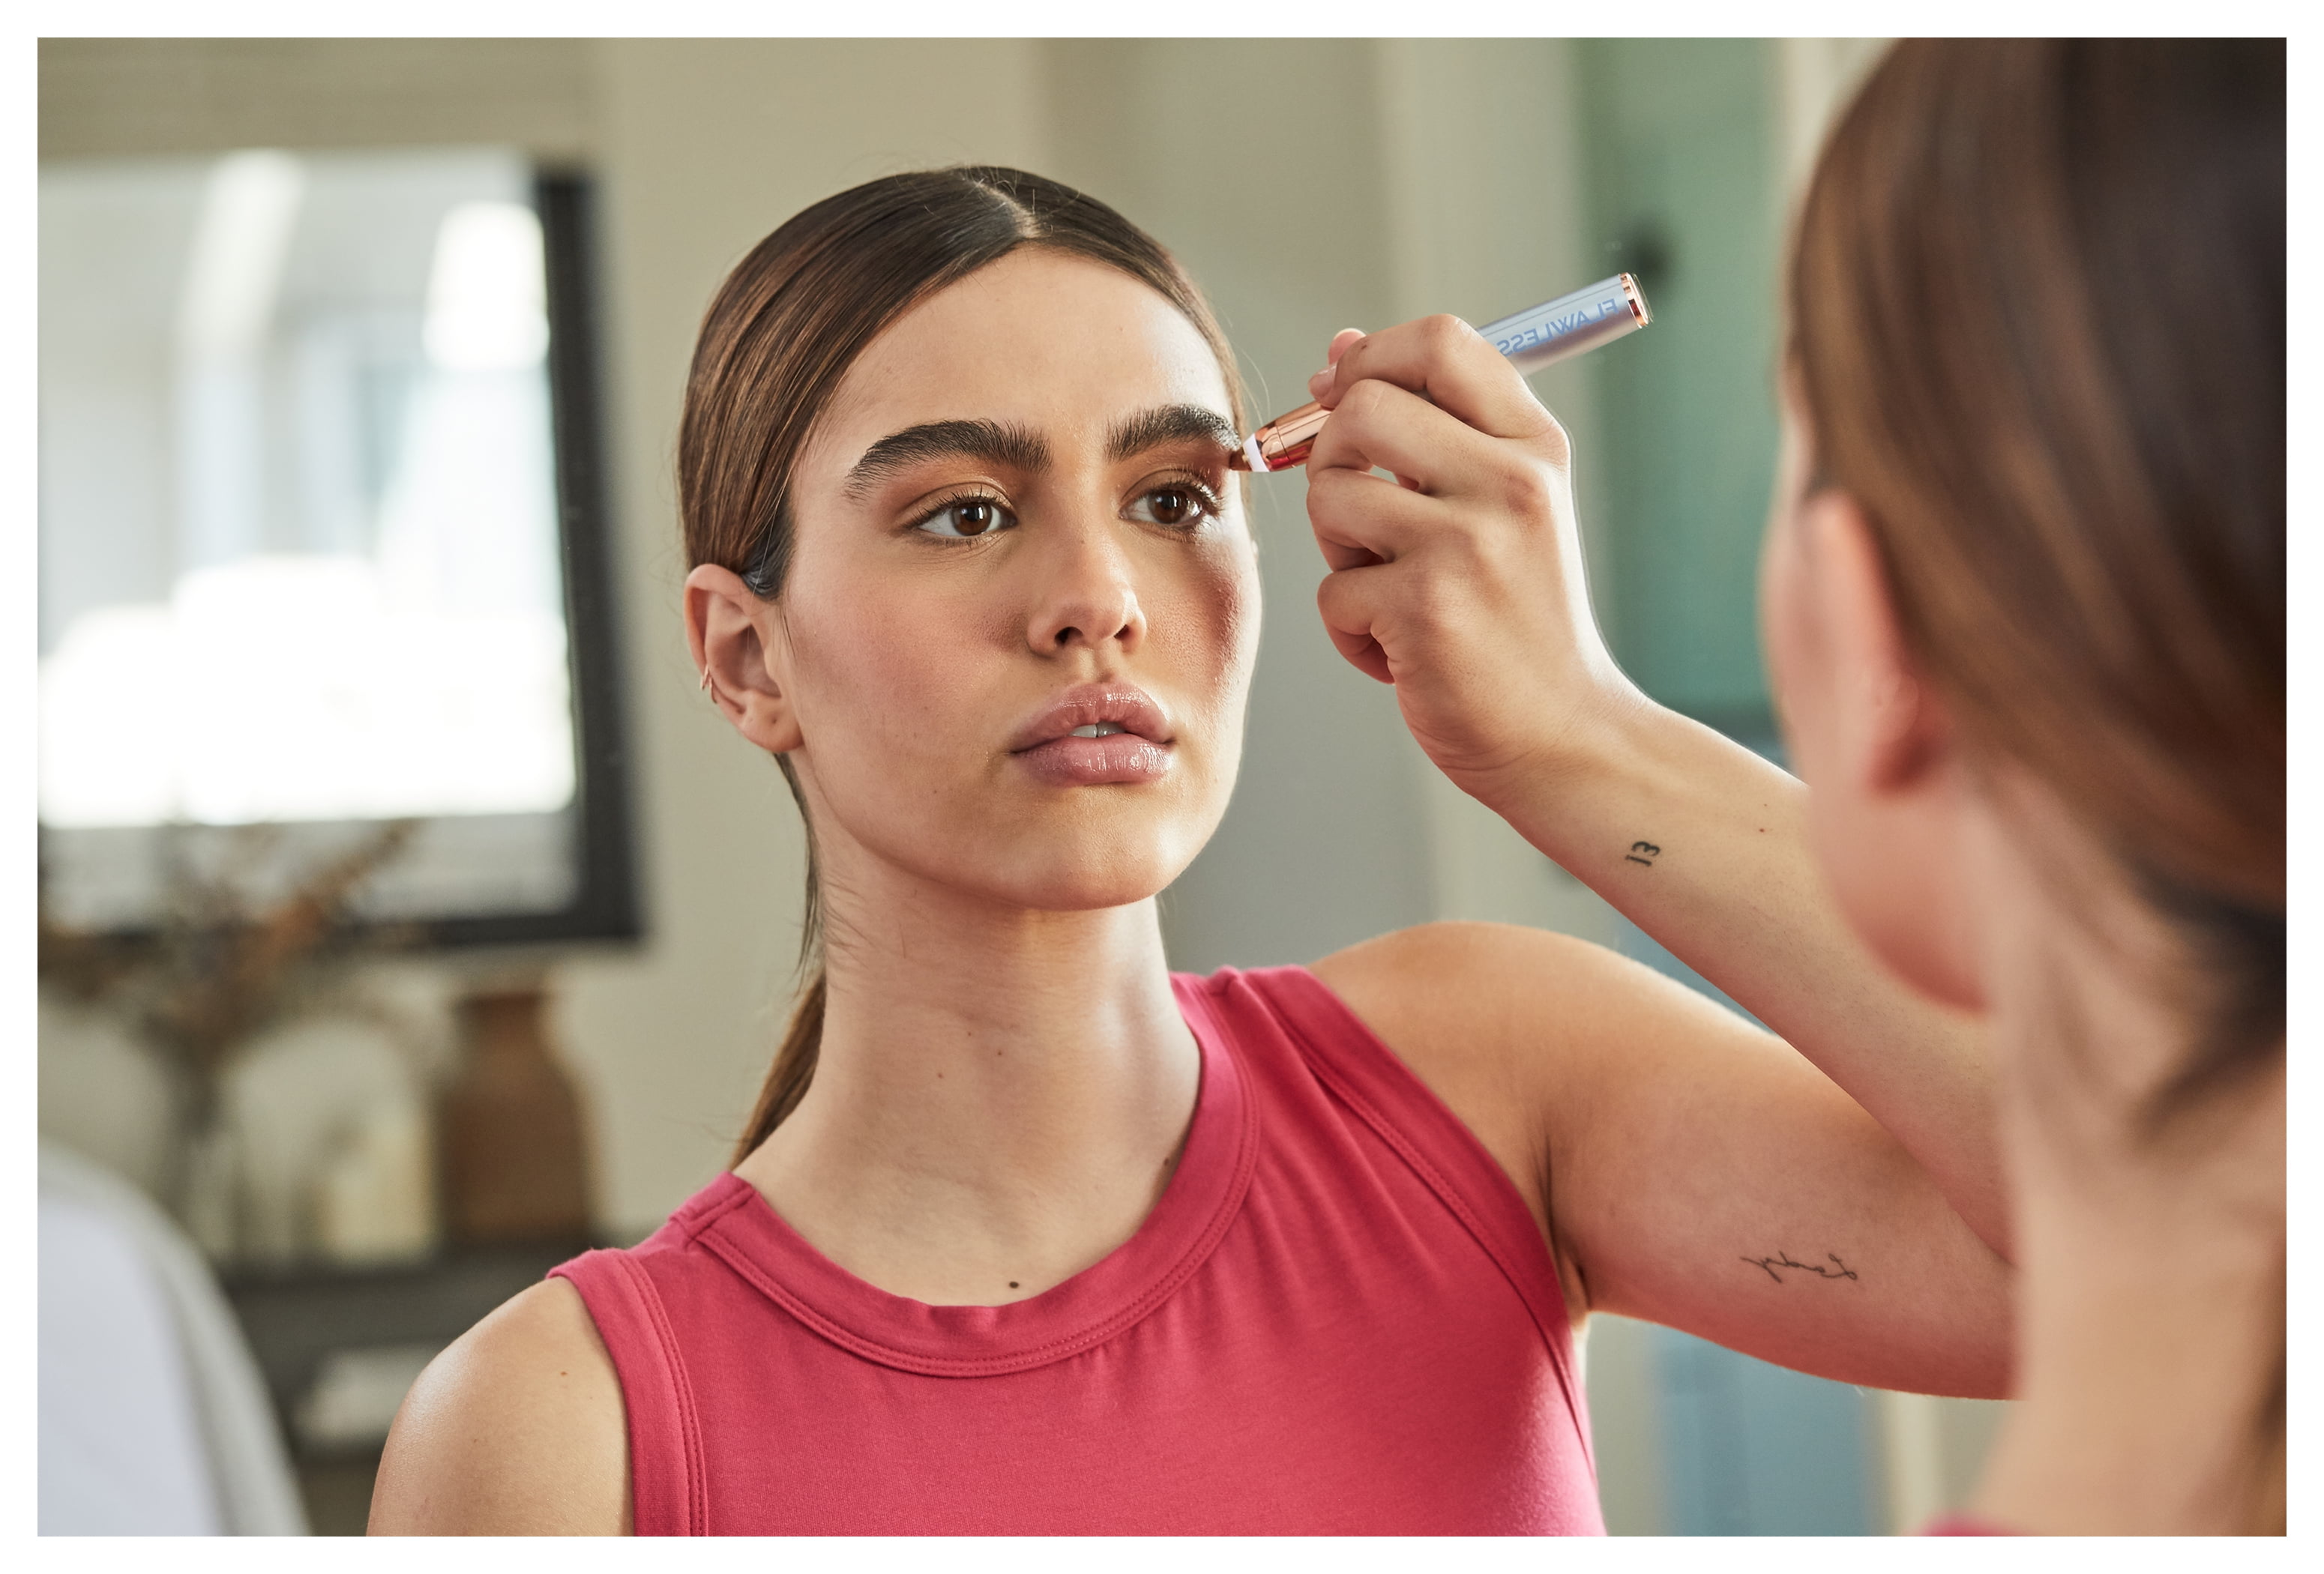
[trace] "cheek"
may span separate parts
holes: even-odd
[[[1191,580],[1189,622],[1201,628],[1217,683],[1238,693],[1247,686],[1259,636],[1260,588],[1255,556],[1248,538],[1232,538],[1196,560]]]
[[[1809,780],[1805,758],[1814,751],[1811,738],[1819,721],[1815,677],[1819,653],[1807,620],[1808,604],[1796,524],[1779,517],[1771,526],[1762,555],[1760,569],[1761,631],[1774,705],[1795,772]]]
[[[914,584],[908,576],[850,576],[843,569],[799,575],[787,592],[791,695],[809,750],[822,773],[843,768],[844,761],[870,765],[948,748],[947,732],[971,723],[977,676],[995,661],[991,612],[943,584]]]
[[[1972,930],[1963,918],[1973,910],[1957,840],[1924,815],[1866,814],[1862,803],[1834,802],[1831,794],[1818,793],[1811,799],[1812,834],[1817,859],[1846,922],[1884,968],[1918,993],[1957,1009],[1975,1012],[1983,1009]]]
[[[1259,585],[1255,559],[1247,538],[1223,540],[1213,549],[1191,555],[1140,589],[1140,598],[1148,616],[1151,649],[1148,663],[1179,693],[1176,696],[1198,708],[1213,734],[1213,746],[1231,760],[1239,753],[1242,712],[1256,656],[1259,624]]]
[[[1792,769],[1810,786],[1804,810],[1811,853],[1847,925],[1888,971],[1929,993],[1927,954],[1931,916],[1947,907],[1931,880],[1943,872],[1927,858],[1928,847],[1917,823],[1866,790],[1863,780],[1827,751],[1825,735],[1812,723],[1786,729],[1796,751]]]
[[[1881,889],[1864,871],[1879,867],[1876,830],[1867,805],[1833,758],[1829,661],[1815,617],[1812,582],[1795,516],[1780,512],[1770,528],[1761,563],[1762,634],[1772,694],[1791,771],[1811,787],[1806,810],[1811,847],[1845,914],[1860,934],[1881,926]]]

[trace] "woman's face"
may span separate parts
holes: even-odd
[[[767,655],[797,729],[791,759],[808,799],[828,879],[844,886],[859,853],[913,877],[1017,907],[1065,911],[1123,905],[1154,895],[1185,868],[1219,823],[1233,785],[1259,613],[1254,547],[1224,463],[1236,440],[1225,378],[1206,342],[1166,299],[1120,270],[1028,246],[940,291],[890,325],[853,364],[803,452],[793,486],[795,546]]]

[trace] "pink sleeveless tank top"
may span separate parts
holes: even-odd
[[[613,1358],[627,1408],[635,1527],[639,1534],[1602,1533],[1583,1397],[1560,1284],[1545,1241],[1514,1186],[1465,1127],[1310,972],[1284,967],[1173,980],[1203,1056],[1200,1091],[1180,1164],[1135,1236],[1092,1267],[1032,1299],[998,1307],[928,1305],[875,1289],[815,1251],[744,1181],[723,1174],[635,1249],[592,1251],[553,1270],[578,1289]]]

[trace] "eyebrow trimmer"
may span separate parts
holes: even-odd
[[[1651,311],[1634,277],[1625,272],[1485,326],[1478,331],[1524,374],[1635,332],[1652,322]],[[1330,411],[1312,401],[1257,428],[1228,463],[1231,469],[1265,473],[1302,465]]]

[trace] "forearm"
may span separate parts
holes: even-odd
[[[1331,572],[1318,587],[1317,605],[1333,642],[1360,668],[1395,686],[1406,726],[1437,767],[1787,1040],[1870,1114],[1931,1174],[1964,1221],[1997,1251],[2005,1243],[1988,1078],[1974,1028],[1892,980],[1855,937],[1815,869],[1801,783],[1706,729],[1645,702],[1620,677],[1591,623],[1565,436],[1504,360],[1464,323],[1434,318],[1333,343],[1332,366],[1310,388],[1333,411],[1308,458],[1307,514]]]
[[[1992,1080],[1976,1023],[1916,995],[1887,972],[1853,934],[1816,868],[1807,836],[1805,787],[1797,779],[1708,728],[1639,698],[1624,702],[1555,768],[1515,769],[1478,794],[1537,848],[1781,1036],[1868,1110],[1929,1171],[1965,1222],[1995,1250],[2007,1256],[2006,1218],[1991,1118]]]

